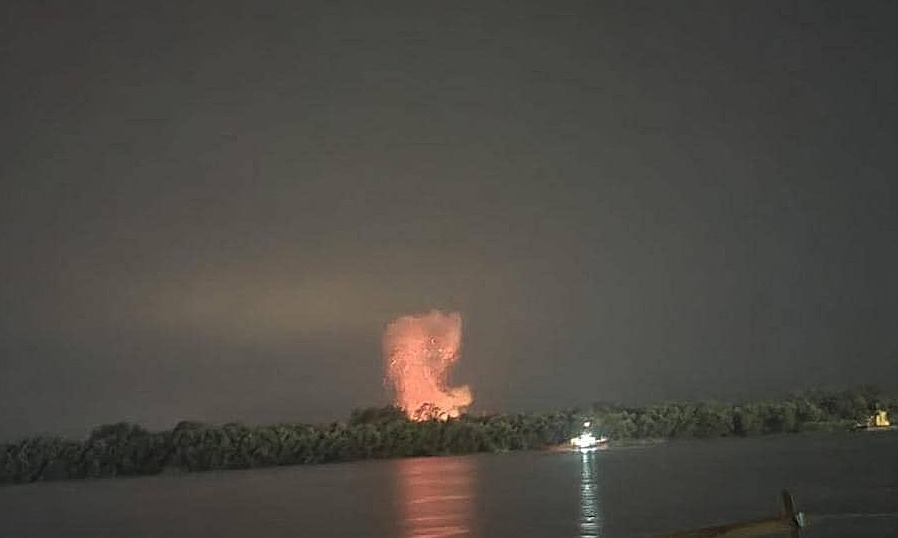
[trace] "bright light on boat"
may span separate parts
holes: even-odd
[[[571,444],[576,447],[581,449],[585,449],[590,448],[597,446],[598,442],[595,436],[589,433],[585,432],[579,436],[571,439]]]

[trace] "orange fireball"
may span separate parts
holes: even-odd
[[[391,322],[386,328],[383,339],[384,359],[386,363],[387,378],[391,381],[395,392],[396,404],[402,408],[411,420],[457,417],[473,400],[469,386],[449,387],[447,380],[449,368],[459,359],[462,321],[459,313],[443,313],[435,310],[427,314],[419,316],[403,316]]]

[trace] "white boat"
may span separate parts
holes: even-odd
[[[574,447],[582,451],[591,450],[606,446],[609,442],[609,438],[604,436],[597,437],[591,433],[588,429],[590,426],[590,422],[585,422],[583,432],[578,436],[571,439],[570,444]]]

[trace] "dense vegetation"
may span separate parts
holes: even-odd
[[[86,440],[79,441],[48,437],[29,438],[13,444],[0,444],[0,484],[48,480],[157,474],[165,470],[198,471],[346,461],[364,459],[438,455],[542,448],[563,443],[578,432],[583,420],[592,420],[600,432],[617,439],[743,436],[825,429],[847,429],[879,407],[898,415],[898,399],[886,397],[870,387],[838,392],[811,392],[783,400],[749,403],[669,403],[638,408],[599,403],[590,408],[545,414],[524,414],[481,416],[467,415],[457,419],[408,421],[400,409],[391,407],[355,410],[347,421],[325,425],[286,424],[250,427],[234,423],[217,426],[182,421],[171,431],[151,432],[128,422],[97,427]],[[423,418],[439,415],[439,409],[425,408],[419,411]]]

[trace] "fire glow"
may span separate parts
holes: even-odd
[[[391,382],[395,393],[395,401],[411,420],[445,419],[458,416],[473,401],[469,386],[449,387],[447,379],[449,369],[460,357],[462,321],[459,313],[444,313],[434,310],[427,314],[416,316],[404,316],[396,319],[387,326],[383,338],[383,348],[387,379]]]

